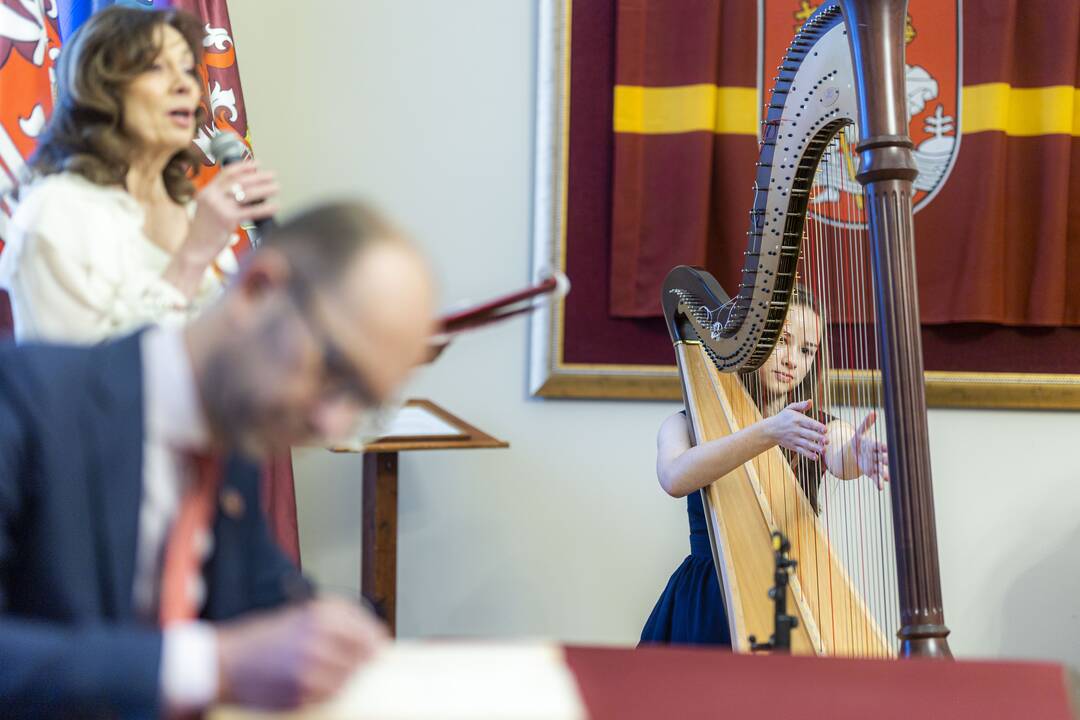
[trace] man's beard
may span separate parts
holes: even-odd
[[[201,399],[212,436],[224,449],[242,454],[253,460],[263,460],[273,449],[260,432],[260,414],[255,402],[255,388],[247,386],[254,380],[252,372],[245,372],[247,364],[244,359],[230,352],[228,347],[218,347],[213,350],[207,358]]]

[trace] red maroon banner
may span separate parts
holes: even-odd
[[[205,54],[200,70],[207,87],[207,125],[198,131],[194,142],[204,153],[204,166],[197,180],[201,186],[209,181],[219,169],[208,156],[210,139],[216,132],[231,131],[243,138],[251,150],[251,138],[240,80],[234,40],[226,0],[172,0],[173,7],[187,11],[203,20],[205,32],[203,43]],[[299,564],[300,554],[293,473],[290,453],[286,452],[274,458],[264,471],[262,493],[265,509],[275,537],[286,552]],[[250,247],[246,233],[242,233],[240,245],[234,249],[241,257]]]
[[[199,17],[204,23],[204,58],[199,70],[207,90],[204,106],[208,123],[196,133],[195,143],[203,153],[203,166],[196,182],[201,188],[216,175],[218,168],[209,155],[210,140],[216,132],[227,131],[240,135],[251,150],[251,140],[227,4],[224,0],[172,0],[172,6]],[[236,252],[242,255],[250,246],[247,234],[241,230],[241,240]]]
[[[915,217],[926,366],[935,370],[1077,373],[1080,367],[1069,351],[1080,339],[1080,153],[1076,129],[1038,129],[1040,116],[1062,110],[1036,104],[1061,89],[1074,91],[1080,76],[1080,5],[1043,0],[1021,3],[968,0],[957,18],[957,3],[912,1],[907,41],[910,127],[921,172]],[[670,266],[683,263],[706,266],[729,288],[738,283],[757,149],[754,135],[704,131],[664,134],[614,132],[614,86],[669,87],[698,83],[756,89],[759,72],[768,84],[801,18],[817,4],[791,0],[764,0],[765,22],[761,35],[766,46],[758,54],[757,4],[725,0],[693,0],[700,26],[667,3],[645,0],[606,0],[572,4],[566,266],[576,289],[566,300],[562,343],[564,363],[670,365],[672,358],[666,330],[657,317],[660,282]],[[985,93],[1004,98],[1005,109],[988,104]],[[632,43],[643,52],[633,61]]]

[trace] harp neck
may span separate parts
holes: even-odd
[[[865,185],[882,180],[914,180],[918,173],[913,154],[913,144],[907,131],[904,30],[907,16],[907,0],[841,0],[840,4],[845,18],[854,65],[861,139],[857,148],[860,155],[858,180]]]

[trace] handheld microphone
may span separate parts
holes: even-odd
[[[249,155],[248,148],[242,139],[235,133],[226,131],[219,131],[211,139],[209,148],[211,157],[223,167],[247,159]],[[272,230],[275,224],[273,218],[265,218],[242,225],[248,234],[250,243],[253,249],[258,246],[263,235]]]

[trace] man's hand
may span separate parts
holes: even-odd
[[[217,626],[221,702],[260,708],[289,708],[330,698],[340,689],[359,664],[368,659],[387,642],[387,634],[381,623],[364,610],[341,599],[325,598]]]

